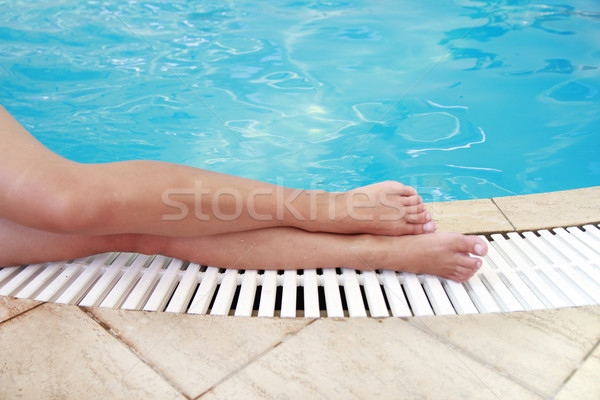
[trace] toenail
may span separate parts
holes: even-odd
[[[429,221],[431,220],[431,216],[429,212],[426,212],[425,217],[426,220]]]
[[[474,246],[475,255],[476,254],[482,257],[484,249],[482,245],[478,243]]]
[[[433,232],[434,228],[434,225],[432,221],[430,221],[425,224],[424,224],[423,228],[425,232]]]

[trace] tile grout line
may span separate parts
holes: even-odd
[[[551,398],[554,399],[559,395],[562,390],[566,385],[580,369],[592,355],[600,346],[600,338],[593,347],[586,354],[578,364],[557,388]]]
[[[0,326],[1,325],[16,318],[21,316],[45,304],[46,304],[46,302],[42,302],[39,304],[37,304],[32,307],[28,309],[18,313],[0,322]]]
[[[517,228],[501,207],[495,200],[498,199],[511,198],[515,200],[517,206],[533,203],[539,211],[540,207],[543,212],[556,212],[555,208],[562,200],[564,196],[570,196],[575,198],[573,205],[577,206],[584,205],[588,208],[598,209],[600,206],[596,192],[600,192],[600,186],[592,186],[583,188],[545,192],[489,198],[513,228],[516,232],[520,232],[536,230],[547,230],[560,227],[575,226],[582,226],[587,224],[600,225],[600,214],[594,214],[583,220],[571,217],[559,222],[556,218],[552,218],[551,222],[542,224],[536,223],[521,228]],[[540,195],[549,195],[549,198],[544,200],[544,204],[536,204],[535,198]],[[592,196],[588,194],[580,194],[582,191],[592,191],[594,198],[593,200],[583,196]]]
[[[190,396],[186,395],[184,391],[168,377],[156,366],[152,362],[148,360],[136,349],[121,338],[119,334],[115,331],[106,323],[101,320],[88,308],[78,306],[79,309],[96,323],[110,335],[127,348],[139,361],[147,366],[159,376],[164,381],[187,400],[191,400]],[[139,364],[135,364],[128,372],[134,369]]]
[[[413,319],[407,319],[406,322],[437,340],[452,351],[459,353],[495,372],[515,383],[521,386],[527,390],[545,399],[552,399],[524,382],[504,371],[498,369],[491,364],[468,351],[458,346],[442,337],[437,335],[425,327],[418,326],[418,325],[410,321],[416,321]]]
[[[496,203],[494,198],[490,198],[490,200],[495,206],[509,224],[510,224],[514,231],[517,231],[517,229],[515,226],[505,213],[497,203]]]
[[[209,388],[191,400],[198,400],[215,389],[215,388],[253,363],[264,356],[269,353],[288,340],[298,335],[302,331],[309,326],[315,322],[320,318],[314,318],[304,325],[297,330],[285,336],[278,342],[273,345],[273,346],[266,349],[238,367],[237,368],[220,379]]]

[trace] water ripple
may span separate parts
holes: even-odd
[[[448,200],[577,187],[598,184],[599,135],[600,54],[597,49],[600,14],[583,0],[564,5],[509,1],[449,2],[422,1],[402,4],[363,1],[199,2],[155,0],[151,2],[79,2],[70,0],[2,2],[3,17],[0,23],[0,102],[49,147],[67,157],[86,163],[145,158],[176,162],[296,186],[342,190],[384,179],[396,179],[415,185],[431,199]]]

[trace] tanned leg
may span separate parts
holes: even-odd
[[[78,258],[110,251],[138,252],[148,254],[161,254],[201,264],[225,268],[248,269],[288,269],[345,267],[363,270],[387,269],[418,273],[428,273],[461,282],[471,277],[481,265],[481,261],[468,253],[484,256],[487,250],[485,243],[480,238],[452,233],[438,233],[403,236],[351,235],[307,232],[296,228],[272,228],[208,236],[182,238],[132,234],[91,236],[87,235],[53,233],[27,227],[0,217],[0,266],[20,265]]]
[[[103,235],[97,236],[65,234],[43,231],[21,225],[10,220],[0,217],[0,267],[59,261],[80,258],[106,252],[117,251],[131,252],[143,250],[147,248],[158,249],[160,241],[150,236],[143,241],[147,247],[142,247],[141,235],[128,234],[116,235]]]
[[[166,244],[162,243],[162,254],[192,261],[201,264],[225,268],[248,269],[279,269],[330,268],[344,267],[360,270],[386,269],[407,272],[432,274],[460,282],[466,281],[481,267],[481,260],[470,255],[484,256],[488,251],[485,242],[475,236],[467,236],[451,232],[401,236],[357,235],[350,235],[308,232],[294,228],[283,227],[194,238],[169,238]]]
[[[150,161],[131,161],[101,164],[80,164],[65,159],[48,150],[30,134],[0,106],[0,212],[0,216],[37,229],[62,233],[97,235],[132,233],[179,237],[191,237],[282,226],[289,226],[313,232],[366,233],[393,235],[418,234],[435,230],[435,226],[415,189],[396,182],[384,182],[342,193],[327,193],[323,191],[296,190],[233,176],[175,164]]]

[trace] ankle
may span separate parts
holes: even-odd
[[[353,239],[350,245],[348,246],[350,251],[350,259],[347,261],[348,265],[356,269],[368,271],[369,270],[376,270],[386,264],[380,259],[387,253],[382,249],[385,249],[387,237],[367,234],[360,234],[358,235],[350,235]]]
[[[331,205],[338,193],[330,193],[323,190],[304,190],[294,201],[289,209],[286,209],[287,213],[284,225],[290,226],[313,232],[322,231],[331,231],[330,224],[334,222],[335,207]]]

